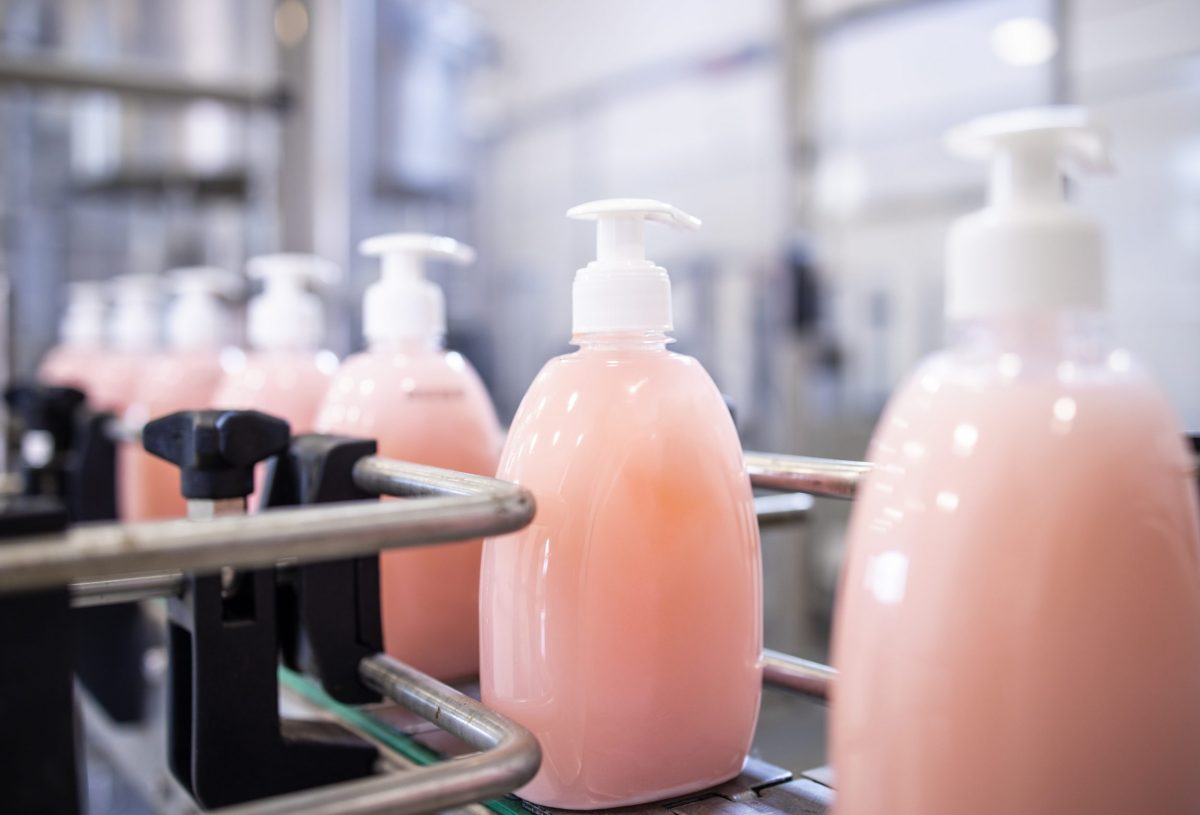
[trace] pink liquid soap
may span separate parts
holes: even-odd
[[[575,207],[568,216],[598,220],[597,260],[576,273],[573,292],[574,353],[550,360],[525,394],[507,440],[498,476],[531,489],[538,511],[530,527],[486,542],[481,587],[481,689],[484,702],[532,730],[543,748],[541,771],[517,794],[540,805],[573,809],[613,808],[678,796],[726,781],[740,773],[753,735],[761,695],[762,595],[759,538],[752,494],[733,420],[715,384],[696,360],[666,351],[672,320],[668,274],[644,257],[643,226],[646,219],[694,229],[699,221],[667,204],[643,199],[612,199]]]
[[[833,757],[839,791],[838,815],[937,815],[1193,813],[1200,805],[1200,556],[1193,462],[1167,402],[1124,352],[1114,352],[1103,366],[1069,366],[1025,373],[1016,354],[980,359],[936,357],[913,376],[882,419],[869,456],[876,466],[855,503],[833,659],[840,672],[833,709]]]
[[[517,794],[543,805],[579,809],[616,807],[665,798],[726,781],[740,772],[753,735],[761,686],[761,569],[756,516],[739,442],[725,403],[702,367],[693,359],[667,352],[660,343],[585,346],[577,353],[551,361],[530,387],[514,422],[497,477],[530,487],[537,499],[537,516],[530,528],[486,543],[481,608],[483,625],[482,692],[485,703],[530,728],[543,746],[543,765],[537,777]]]
[[[832,709],[831,742],[840,815],[1126,815],[1191,815],[1200,809],[1200,548],[1194,463],[1167,400],[1126,351],[1109,349],[1103,329],[1105,290],[1102,235],[1097,223],[1065,200],[1058,165],[1065,156],[1077,167],[1102,167],[1104,143],[1083,109],[1048,107],[986,117],[951,131],[947,143],[965,156],[994,158],[989,205],[956,221],[948,241],[947,312],[961,332],[961,344],[922,365],[887,408],[871,445],[873,469],[854,504],[835,626],[833,658],[839,673]]]
[[[319,431],[375,439],[381,456],[482,475],[494,475],[503,435],[492,404],[477,374],[461,355],[419,342],[372,350],[349,357],[335,376],[316,423]],[[479,664],[478,602],[481,540],[385,552],[380,556],[381,598],[385,651],[423,671],[445,680],[474,676]]]
[[[397,233],[370,238],[361,245],[362,253],[381,257],[381,279],[369,288],[364,299],[364,330],[369,350],[348,358],[335,377],[317,419],[318,431],[376,439],[381,456],[482,475],[493,476],[503,438],[496,412],[477,373],[462,355],[442,349],[447,314],[441,289],[425,277],[425,260],[437,259],[465,266],[475,258],[472,249],[450,238],[416,233]],[[479,663],[478,597],[481,542],[476,540],[383,553],[380,557],[382,618],[385,649],[389,654],[441,679],[461,679],[477,674]]]
[[[131,387],[133,395],[122,417],[127,428],[140,428],[147,422],[181,410],[211,409],[216,389],[224,374],[220,354],[228,339],[229,327],[220,296],[232,294],[241,288],[241,280],[236,274],[217,267],[189,267],[171,271],[168,276],[176,295],[167,312],[166,325],[170,350],[154,355]],[[182,497],[179,468],[146,452],[139,442],[126,442],[118,451],[118,501],[122,519],[126,521],[154,520],[186,517],[186,500]]]

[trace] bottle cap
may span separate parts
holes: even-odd
[[[67,304],[59,325],[59,336],[62,343],[69,346],[93,350],[100,349],[105,343],[105,325],[106,309],[105,283],[98,281],[75,281],[67,284]]]
[[[391,233],[363,240],[359,247],[362,255],[381,257],[381,279],[369,287],[364,298],[364,335],[370,343],[390,340],[432,338],[443,336],[446,330],[446,314],[444,296],[440,287],[426,278],[426,261],[431,258],[449,261],[461,267],[474,263],[475,253],[472,248],[451,238],[419,233]]]
[[[251,300],[248,309],[248,339],[251,347],[262,350],[293,350],[318,351],[325,339],[325,317],[322,299],[310,289],[335,285],[340,276],[337,264],[314,255],[301,253],[278,253],[254,257],[246,264],[249,278],[263,280],[263,291]]]
[[[1100,309],[1105,303],[1105,289],[1102,236],[1098,223],[1065,200],[1063,175],[1069,165],[1072,170],[1103,171],[1109,168],[1105,141],[1083,108],[1065,106],[1026,109],[980,118],[951,130],[945,140],[952,154],[991,161],[989,200],[986,208],[958,219],[950,230],[947,247],[947,316],[953,319],[1042,311]]]
[[[573,333],[667,331],[673,330],[673,320],[670,282],[666,271],[645,258],[644,222],[651,221],[683,229],[696,229],[701,225],[700,220],[668,204],[648,199],[607,199],[582,204],[567,211],[569,218],[597,221],[597,258],[576,273],[573,288]]]
[[[223,299],[237,296],[243,289],[243,280],[239,275],[221,267],[205,266],[174,268],[167,273],[168,283],[175,296],[166,313],[166,328],[169,347],[173,350],[218,350],[230,341],[231,325]]]
[[[136,273],[114,276],[110,283],[113,305],[109,315],[108,328],[109,339],[115,349],[126,352],[140,352],[156,350],[159,335],[158,314],[160,291],[160,281],[157,275],[145,273]]]

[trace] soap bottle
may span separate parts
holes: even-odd
[[[94,409],[122,415],[132,399],[135,386],[144,374],[159,345],[159,321],[160,281],[158,275],[143,273],[117,275],[111,280],[112,306],[108,314],[107,333],[110,351],[98,361],[88,397]]]
[[[213,399],[216,408],[254,409],[285,419],[294,434],[313,432],[316,415],[337,365],[336,355],[321,349],[325,338],[324,308],[320,297],[308,288],[331,285],[338,280],[338,266],[317,256],[298,253],[279,253],[252,258],[247,265],[248,278],[263,280],[263,292],[251,300],[248,309],[248,342],[250,349],[223,377]]]
[[[105,284],[99,281],[77,281],[67,284],[67,305],[59,324],[59,344],[49,350],[38,368],[37,378],[43,385],[74,387],[89,394],[98,369],[105,357],[105,323],[106,309]]]
[[[535,522],[517,533],[486,541],[481,582],[481,686],[484,703],[531,729],[543,748],[541,771],[518,795],[542,806],[572,809],[607,809],[683,795],[731,779],[741,771],[753,734],[761,695],[762,615],[760,544],[752,493],[733,420],[719,390],[697,360],[667,351],[673,324],[668,273],[644,257],[644,221],[695,229],[700,221],[662,202],[616,198],[577,206],[567,216],[598,221],[597,259],[576,273],[573,286],[573,338],[580,350],[549,361],[526,392],[507,439],[497,477],[528,487],[538,501]]]
[[[167,274],[167,282],[174,295],[165,315],[167,350],[153,356],[132,389],[133,397],[123,415],[124,424],[131,429],[140,429],[147,421],[178,411],[210,408],[222,375],[221,352],[231,340],[231,322],[223,299],[237,295],[242,287],[241,276],[220,267],[199,266],[175,269]],[[146,452],[139,443],[129,442],[121,445],[118,454],[118,496],[121,518],[126,522],[186,517],[186,502],[181,493],[178,471],[173,465]]]
[[[364,298],[364,331],[368,349],[346,359],[335,375],[317,418],[317,431],[377,439],[379,455],[483,475],[494,475],[503,436],[495,410],[477,373],[461,355],[442,347],[447,324],[442,290],[424,276],[426,259],[438,259],[465,266],[475,259],[472,249],[450,238],[411,233],[376,236],[361,243],[362,254],[381,257],[383,277],[369,288]],[[442,680],[473,676],[478,670],[478,595],[481,541],[472,541],[383,553],[380,557],[382,620],[386,652]]]
[[[984,209],[960,219],[949,232],[946,315],[960,333],[957,344],[923,363],[888,405],[870,446],[873,468],[854,504],[835,625],[833,659],[839,673],[830,726],[839,815],[937,815],[1195,813],[1200,801],[1200,548],[1193,464],[1173,409],[1143,367],[1106,338],[1103,245],[1098,224],[1065,201],[1060,166],[1103,167],[1105,145],[1082,108],[1041,108],[985,117],[951,132],[948,143],[958,154],[991,160],[990,200]]]

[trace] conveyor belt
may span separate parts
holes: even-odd
[[[740,776],[731,781],[701,792],[661,802],[601,811],[597,813],[620,813],[624,815],[663,815],[669,812],[678,815],[774,815],[779,812],[788,815],[823,815],[829,812],[833,801],[833,790],[817,779],[828,779],[827,773],[816,771],[796,777],[793,773],[755,758],[750,758]],[[544,807],[524,801],[525,809],[538,815],[577,815],[571,811]]]

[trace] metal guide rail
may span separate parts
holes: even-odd
[[[226,567],[241,568],[266,567],[289,561],[324,561],[374,553],[384,550],[502,534],[524,527],[533,517],[534,497],[521,487],[498,480],[372,456],[357,464],[354,474],[356,482],[369,492],[414,499],[402,502],[333,504],[299,509],[282,509],[246,516],[215,518],[204,523],[180,520],[128,524],[82,524],[62,534],[29,536],[8,541],[0,550],[0,592],[66,585],[92,578],[128,577],[161,585],[170,583],[170,577],[144,575],[161,571],[211,573]],[[114,591],[122,585],[110,583],[76,591],[84,596]]]
[[[762,453],[745,453],[751,485],[782,493],[754,499],[759,522],[763,527],[803,521],[812,509],[812,496],[851,498],[870,467],[868,463]],[[532,518],[532,497],[512,485],[472,475],[371,457],[354,469],[355,480],[367,491],[393,496],[424,496],[465,495],[464,490],[483,490],[502,506],[510,520],[528,509]],[[179,592],[187,565],[180,563],[168,571],[116,567],[103,571],[83,568],[70,582],[73,606],[105,605],[172,595]],[[282,510],[269,516],[282,526],[257,533],[271,536],[271,546],[287,550],[294,534],[287,529],[305,528],[316,548],[328,558],[371,552],[370,540],[356,541],[341,538],[326,544],[321,535],[329,534],[347,514],[358,515],[366,507],[343,508],[337,516],[328,509],[305,509],[303,513],[330,513],[329,519],[316,515],[295,516],[296,510]],[[199,528],[176,520],[130,527],[139,540],[150,540],[160,528],[169,535],[192,538],[192,545],[203,545],[204,534],[192,537],[197,531],[210,532],[211,522]],[[391,546],[413,545],[436,539],[419,535],[464,510],[436,512],[426,519],[426,531],[409,540],[391,539]],[[259,521],[254,516],[222,521],[227,528],[234,529],[245,539],[244,524]],[[100,551],[103,540],[79,539],[76,550]],[[0,548],[0,592],[5,590],[6,551]],[[467,538],[507,532],[511,529],[485,528],[481,532],[460,535]],[[217,557],[225,556],[229,532],[222,540]],[[237,563],[226,560],[219,565],[261,565],[265,562]],[[308,560],[298,552],[291,557]],[[182,551],[187,540],[179,542]],[[371,531],[352,531],[367,535]]]
[[[493,712],[475,700],[387,656],[381,654],[363,661],[359,669],[365,683],[390,699],[471,745],[480,751],[451,761],[275,797],[264,801],[216,810],[223,815],[384,815],[425,815],[507,794],[531,779],[540,765],[541,751],[535,737],[521,726]]]

